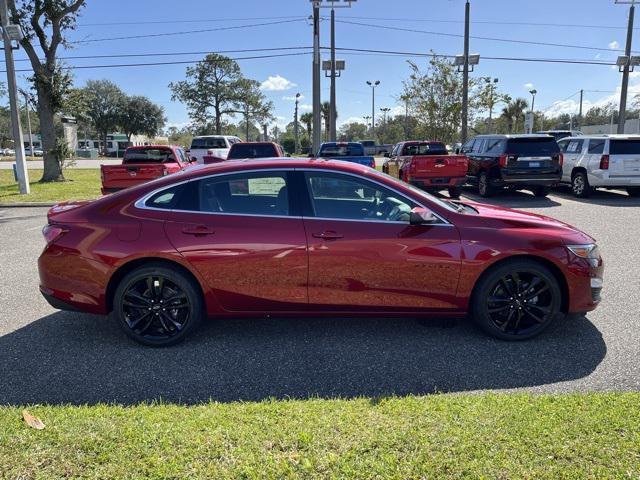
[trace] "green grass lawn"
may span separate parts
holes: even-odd
[[[20,195],[18,186],[14,179],[12,170],[0,170],[0,203],[33,202],[57,202],[67,200],[75,200],[95,198],[101,195],[100,169],[67,169],[64,174],[68,181],[40,184],[39,180],[42,175],[42,170],[28,169],[31,189],[30,195]]]
[[[110,406],[33,406],[28,409],[46,424],[45,430],[30,429],[22,421],[20,407],[0,407],[0,478],[349,478],[355,479],[374,478],[498,478],[502,479],[613,478],[638,478],[640,474],[640,393],[602,394],[543,396],[520,394],[444,395],[379,399],[278,401],[221,404],[217,403],[189,407],[172,405]]]

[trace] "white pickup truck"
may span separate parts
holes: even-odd
[[[640,196],[640,135],[625,135],[588,135],[565,138],[557,142],[564,157],[562,177],[562,182],[570,184],[574,195],[581,198],[587,198],[595,188],[625,188],[630,196],[635,197]]]
[[[236,143],[243,142],[240,138],[234,136],[216,135],[209,135],[205,136],[199,136],[193,137],[189,153],[189,156],[200,164],[205,163],[204,158],[205,156],[218,158],[220,160],[226,160],[230,147]]]

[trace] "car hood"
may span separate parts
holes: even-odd
[[[562,237],[566,244],[582,244],[595,243],[595,239],[584,232],[569,224],[548,216],[517,210],[485,204],[468,202],[469,205],[478,211],[477,217],[487,226],[491,228],[502,229],[518,229],[548,231],[551,234]]]

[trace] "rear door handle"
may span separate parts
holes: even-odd
[[[344,237],[345,236],[334,231],[323,231],[325,232],[317,233],[313,233],[312,235],[313,237],[322,239],[329,240],[339,239]]]
[[[212,235],[216,232],[213,229],[204,225],[197,225],[183,228],[182,233],[184,234],[198,236],[203,236]]]

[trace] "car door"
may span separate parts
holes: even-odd
[[[481,140],[471,139],[461,147],[460,153],[468,157],[468,175],[474,177],[476,182],[480,171],[479,162],[479,158],[474,153],[474,147],[475,143]]]
[[[571,177],[573,170],[581,160],[584,143],[584,139],[564,139],[557,143],[563,154],[562,182],[571,182]]]
[[[394,312],[421,311],[449,311],[460,307],[456,302],[456,290],[460,272],[460,240],[457,228],[443,221],[427,225],[409,225],[409,212],[418,204],[403,195],[374,181],[355,175],[318,170],[305,171],[305,180],[311,202],[309,215],[303,218],[309,247],[309,304],[314,309],[331,311]]]
[[[289,198],[290,171],[255,171],[207,177],[186,183],[177,204],[165,216],[165,232],[175,248],[189,261],[205,280],[224,309],[231,311],[274,311],[303,310],[307,304],[307,246],[302,217],[296,213],[296,202]]]
[[[402,144],[397,144],[393,149],[389,159],[387,163],[388,167],[388,174],[395,178],[399,178],[399,153],[402,147]]]

